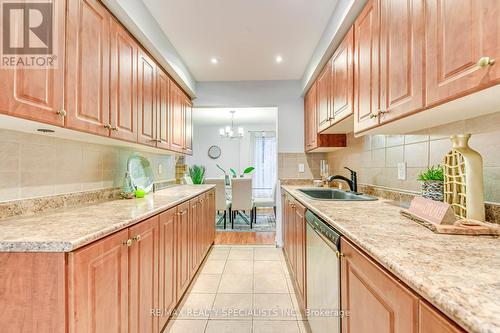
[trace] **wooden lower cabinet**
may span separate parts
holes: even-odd
[[[128,323],[129,305],[129,250],[127,243],[129,236],[128,230],[123,230],[68,254],[68,301],[69,331],[74,333],[101,332],[124,333],[129,331]]]
[[[401,332],[409,333],[418,331],[418,311],[419,299],[407,288],[396,280],[382,269],[369,258],[344,239],[341,241],[341,251],[344,255],[341,264],[341,299],[342,309],[350,314],[342,318],[342,333]]]
[[[160,329],[165,325],[169,318],[169,315],[174,308],[178,300],[177,297],[177,287],[176,283],[177,279],[176,274],[176,247],[177,233],[176,233],[178,224],[176,219],[177,215],[177,208],[173,208],[165,212],[164,212],[159,215],[159,274],[159,327]]]
[[[436,310],[425,302],[420,300],[419,307],[419,333],[461,333],[465,332]]]
[[[177,243],[176,247],[177,267],[177,272],[176,276],[177,280],[177,295],[182,295],[189,285],[190,279],[190,232],[191,234],[190,225],[190,202],[186,202],[178,206],[176,226],[177,228]]]
[[[158,272],[159,262],[158,258],[159,246],[159,232],[158,215],[129,228],[129,236],[133,243],[130,247],[129,254],[129,332],[134,333],[153,333],[158,332],[158,316],[151,316],[151,311],[158,308],[158,284],[159,276]]]

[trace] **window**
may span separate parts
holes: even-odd
[[[257,198],[270,198],[273,196],[273,192],[276,181],[276,138],[274,132],[256,132],[254,140],[254,161],[255,171],[253,177],[253,195]]]

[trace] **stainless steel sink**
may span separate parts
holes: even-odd
[[[377,198],[369,195],[359,193],[349,192],[337,189],[315,188],[308,188],[304,189],[298,189],[300,192],[313,199],[319,200],[336,201],[373,201],[378,200]]]

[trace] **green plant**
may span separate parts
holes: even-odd
[[[236,178],[237,176],[237,174],[235,170],[236,169],[230,168],[230,171],[233,176],[233,178]]]
[[[217,168],[221,170],[224,174],[225,175],[227,175],[227,172],[218,164],[216,164]]]
[[[189,168],[189,174],[192,180],[193,184],[203,184],[206,170],[205,166],[199,165],[194,165]]]
[[[249,174],[255,170],[255,168],[253,167],[248,167],[242,172],[244,173],[240,176],[242,177],[246,174]]]
[[[417,179],[420,181],[444,181],[444,171],[442,165],[437,165],[439,166],[432,166],[419,174]]]

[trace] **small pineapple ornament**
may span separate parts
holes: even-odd
[[[483,173],[483,163],[481,155],[476,151],[470,148],[468,144],[471,134],[451,135],[452,149],[444,158],[444,201],[450,204],[456,215],[464,219],[472,219],[485,222],[484,196]]]

